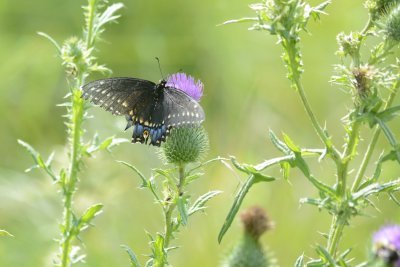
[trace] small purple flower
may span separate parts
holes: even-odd
[[[202,96],[203,92],[203,87],[204,87],[203,83],[199,80],[195,81],[196,80],[192,77],[184,73],[176,73],[174,74],[173,74],[168,77],[166,86],[173,87],[179,89],[183,91],[197,101],[199,101]]]
[[[399,255],[400,251],[400,225],[388,225],[383,227],[373,235],[374,253],[380,258],[388,264],[393,264],[389,266],[400,267],[400,259]]]

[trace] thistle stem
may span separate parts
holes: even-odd
[[[340,215],[335,215],[332,219],[331,227],[329,235],[327,249],[330,255],[334,256],[336,253],[337,247],[339,242],[344,228],[344,224],[340,222]]]
[[[378,140],[381,132],[381,129],[378,124],[375,128],[370,144],[369,144],[359,169],[356,175],[356,177],[353,183],[351,190],[353,192],[357,191],[364,176],[366,170],[371,159],[374,150]],[[392,91],[389,96],[387,101],[383,109],[384,110],[388,108],[392,105],[397,93],[400,86],[400,82],[396,82],[396,83]]]
[[[176,200],[175,200],[171,203],[170,203],[165,213],[165,234],[164,247],[166,248],[168,247],[172,237],[173,231],[173,226],[172,215],[176,207]],[[183,193],[183,189],[185,181],[185,165],[182,164],[178,166],[178,168],[179,180],[177,186],[177,191],[178,197]]]
[[[292,73],[292,84],[296,89],[299,94],[300,98],[308,116],[312,124],[314,129],[321,140],[325,145],[329,153],[337,165],[340,161],[340,155],[336,148],[332,144],[329,136],[325,132],[318,122],[305,93],[303,86],[300,80],[300,74],[301,74],[299,70],[300,66],[296,59],[296,41],[294,40],[283,39],[282,43],[288,57],[288,68],[290,69],[290,73]]]
[[[84,105],[83,99],[80,98],[80,93],[79,89],[73,88],[71,97],[72,107],[71,122],[70,120],[71,128],[69,140],[70,140],[70,165],[68,169],[68,174],[64,186],[64,209],[63,228],[64,226],[61,253],[61,266],[64,267],[70,266],[70,252],[72,235],[71,237],[72,207],[73,195],[76,190],[76,184],[78,179],[79,163],[81,156],[80,145],[82,132],[81,127],[83,121]],[[82,79],[78,78],[76,83],[80,83]]]

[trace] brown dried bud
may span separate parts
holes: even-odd
[[[261,207],[257,206],[253,206],[242,212],[240,216],[242,222],[244,227],[245,233],[248,234],[256,239],[257,239],[266,231],[272,228],[272,226],[273,226],[265,212]]]

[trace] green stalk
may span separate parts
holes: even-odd
[[[381,128],[377,124],[374,131],[373,136],[365,154],[352,186],[351,191],[353,192],[357,191],[360,184],[364,176],[366,170],[371,159],[374,150],[378,140],[381,132]],[[396,83],[393,90],[390,94],[386,103],[383,110],[387,109],[388,108],[392,105],[397,93],[400,86],[400,82],[396,82]]]
[[[340,215],[334,215],[333,219],[332,217],[331,229],[329,235],[327,249],[330,255],[334,256],[336,253],[337,247],[342,234],[344,228],[344,224],[342,223],[340,219]]]
[[[296,40],[283,39],[283,46],[287,53],[289,62],[288,65],[293,76],[292,79],[292,84],[296,89],[299,94],[300,98],[310,120],[317,134],[328,150],[329,153],[337,165],[340,161],[340,154],[332,144],[329,136],[325,132],[318,122],[314,113],[309,103],[300,79],[299,65],[296,60]]]
[[[80,97],[80,93],[79,89],[73,88],[71,97],[72,107],[71,122],[71,128],[69,140],[70,140],[70,165],[68,169],[68,174],[64,186],[65,190],[64,207],[64,220],[63,224],[64,228],[62,245],[61,266],[64,267],[70,266],[70,252],[72,235],[71,237],[72,219],[72,207],[73,195],[76,190],[76,184],[78,180],[79,164],[80,164],[81,154],[80,146],[82,131],[80,130],[82,125],[84,112],[84,101]],[[82,78],[78,78],[76,83],[81,83]]]
[[[172,215],[176,207],[176,203],[175,201],[169,205],[165,213],[165,236],[164,247],[166,248],[168,247],[172,237],[173,229],[172,230],[173,224],[172,219]],[[182,190],[184,185],[185,179],[185,166],[183,165],[179,165],[178,169],[179,177],[179,181],[177,187],[179,196],[181,193],[182,195]]]

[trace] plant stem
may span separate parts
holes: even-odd
[[[353,192],[357,191],[360,184],[364,176],[367,167],[370,161],[377,142],[379,138],[381,131],[381,129],[378,124],[375,128],[370,144],[369,144],[359,169],[356,175],[356,177],[353,183],[351,190]],[[397,94],[398,90],[400,86],[400,82],[396,82],[396,83],[392,91],[389,96],[387,101],[383,109],[384,110],[390,107],[392,104]]]
[[[341,236],[343,231],[344,225],[341,221],[340,219],[340,215],[334,215],[334,217],[332,219],[331,227],[329,235],[327,249],[330,255],[334,256],[336,253],[337,247]]]
[[[81,157],[80,145],[82,132],[81,127],[83,121],[84,107],[83,99],[80,98],[80,93],[79,89],[73,88],[71,96],[72,108],[71,106],[72,112],[70,121],[71,125],[70,138],[69,136],[70,144],[70,165],[68,169],[68,174],[64,186],[64,192],[65,196],[64,201],[64,220],[63,225],[64,229],[63,234],[62,247],[61,266],[64,267],[70,266],[70,257],[69,253],[71,244],[70,244],[72,236],[71,235],[72,209],[73,195],[76,190],[76,183],[78,179],[79,166]],[[76,83],[80,83],[82,79],[78,78]]]
[[[173,231],[173,226],[172,215],[176,207],[176,203],[177,199],[176,199],[171,203],[170,203],[165,213],[165,234],[164,247],[166,248],[168,247],[172,237]],[[177,187],[178,191],[177,194],[179,195],[176,197],[180,197],[180,196],[183,192],[182,190],[184,186],[185,180],[185,166],[183,165],[179,165],[178,168],[179,179]]]
[[[288,56],[288,66],[292,75],[292,84],[298,92],[301,99],[302,103],[315,130],[317,134],[322,141],[325,145],[329,153],[335,162],[339,165],[340,158],[340,154],[332,144],[330,139],[324,131],[318,122],[314,113],[309,103],[304,89],[300,80],[300,74],[299,68],[300,68],[299,64],[296,59],[296,40],[283,39],[282,43],[285,50]]]

